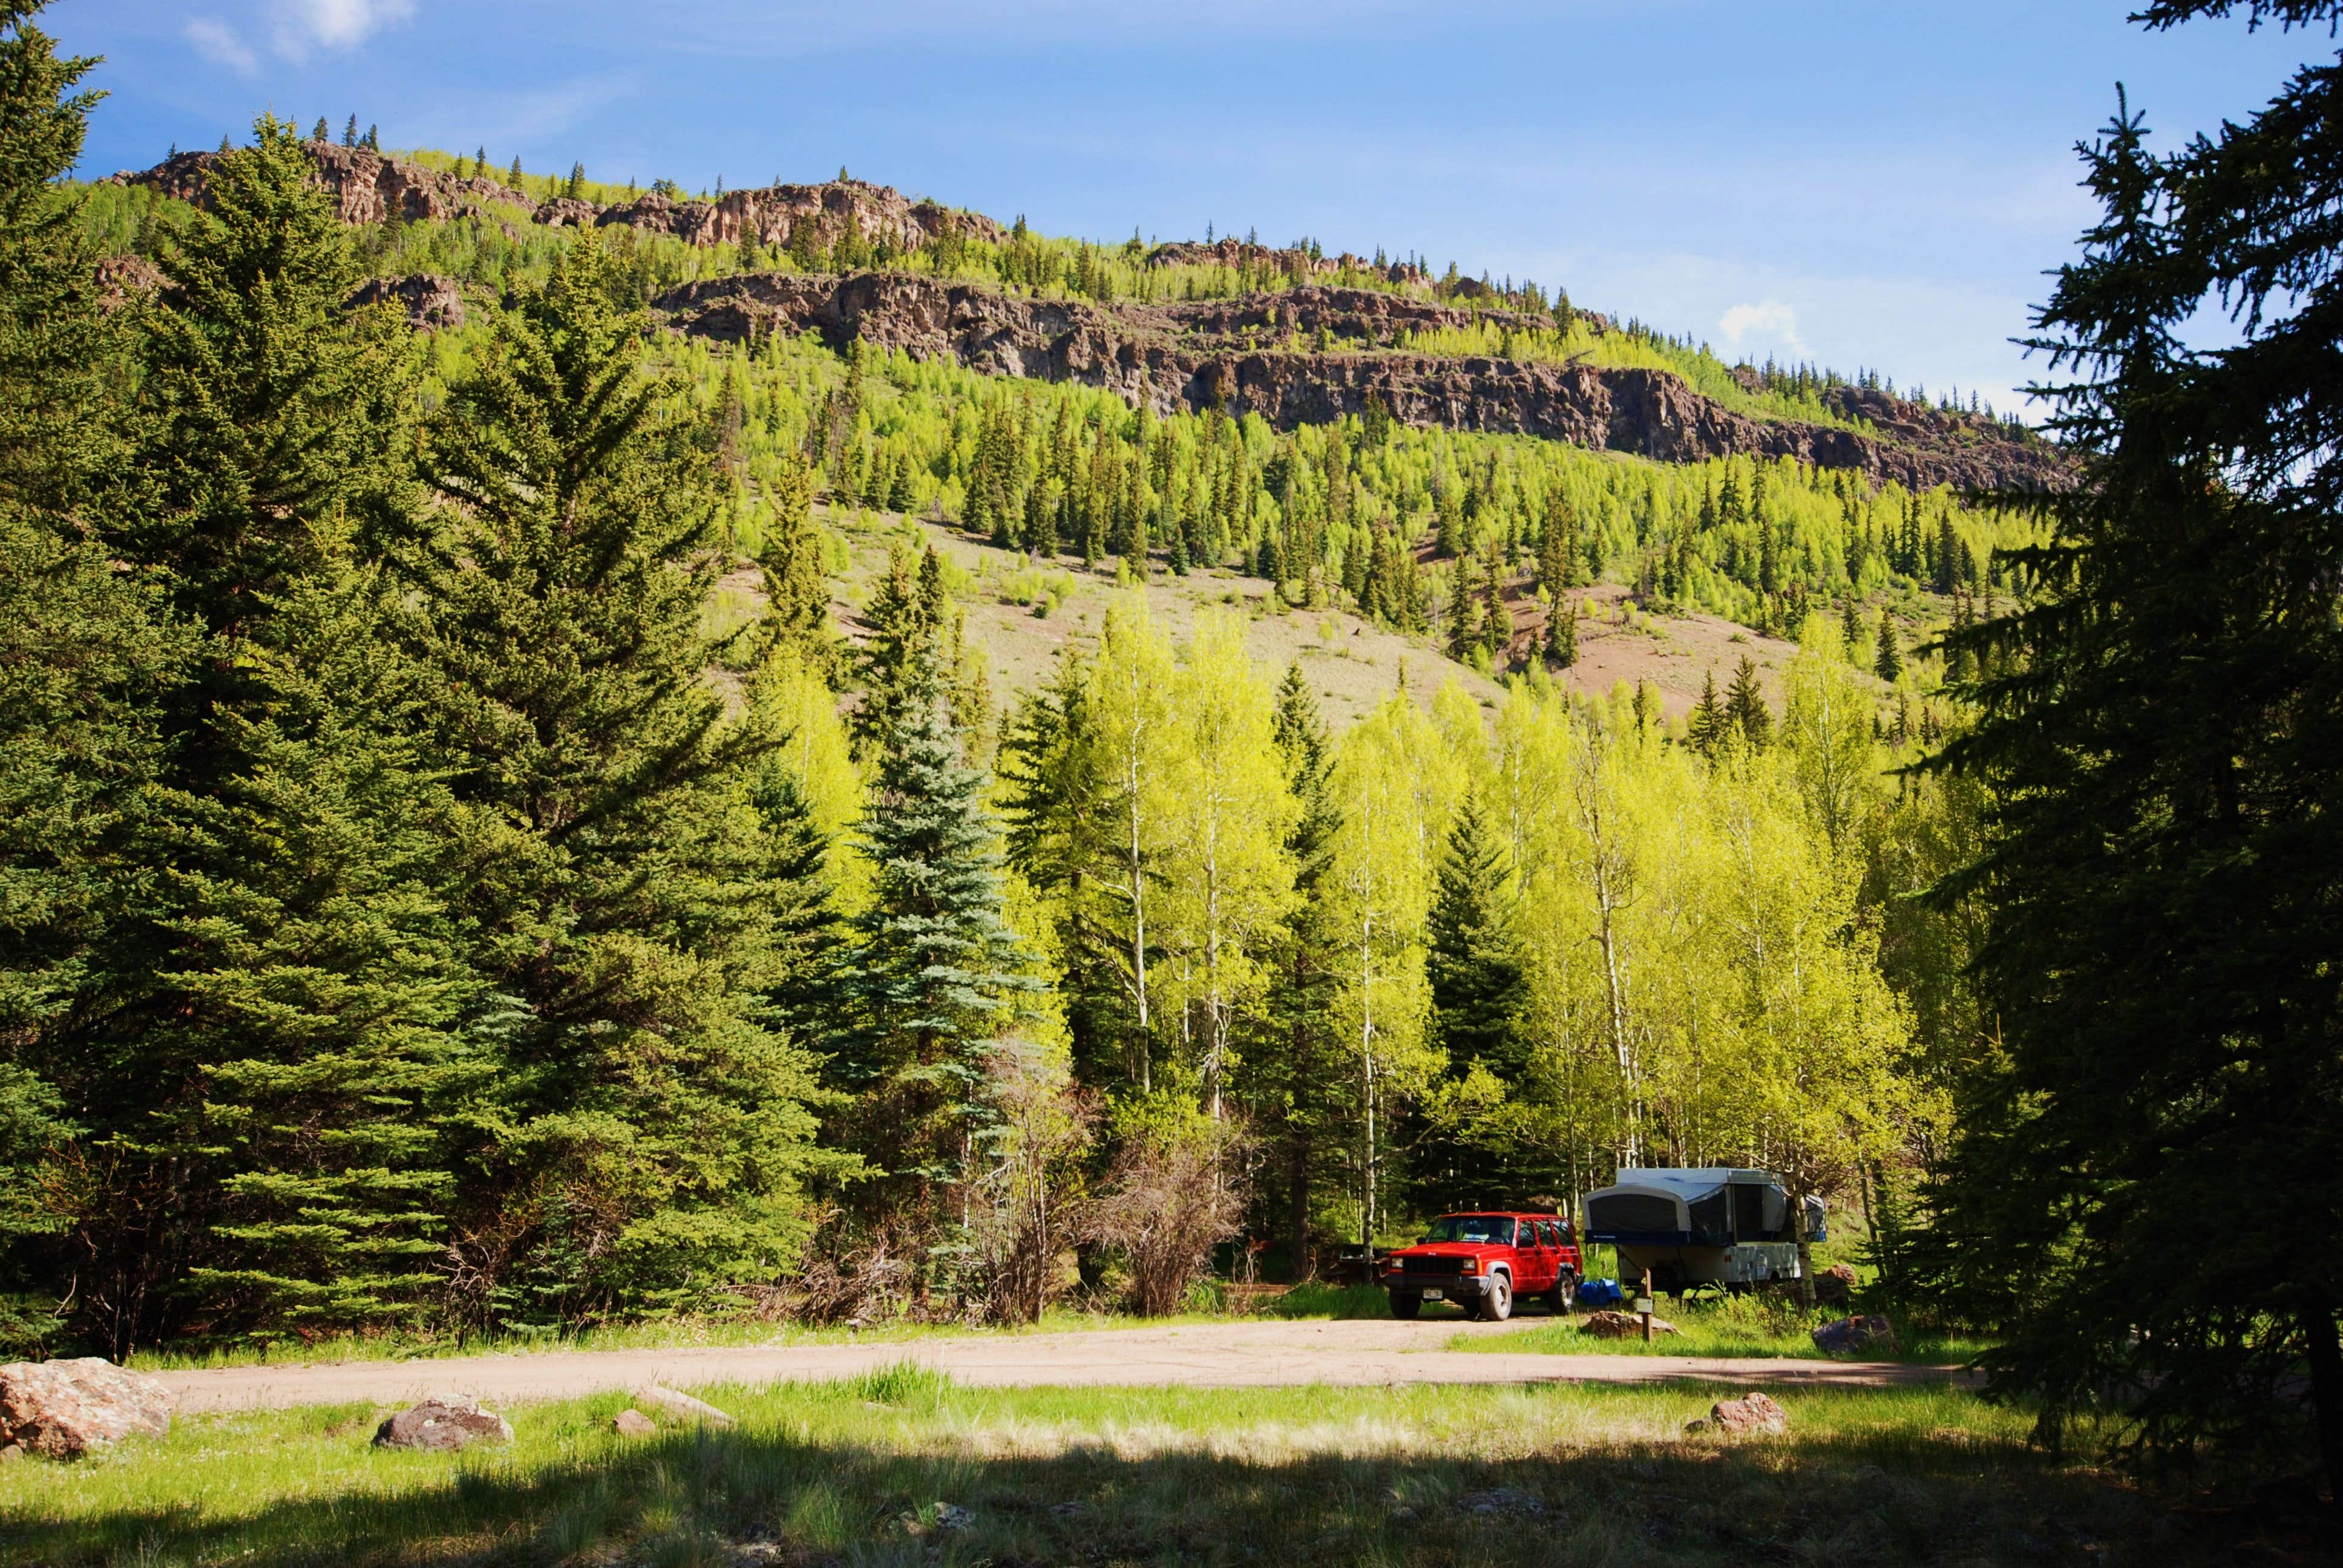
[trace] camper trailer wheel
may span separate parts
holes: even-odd
[[[1481,1300],[1479,1314],[1483,1322],[1501,1322],[1510,1318],[1513,1303],[1511,1281],[1506,1273],[1500,1270],[1489,1278],[1486,1292]]]

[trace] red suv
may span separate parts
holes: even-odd
[[[1574,1302],[1582,1258],[1569,1222],[1552,1214],[1489,1212],[1449,1214],[1435,1220],[1420,1243],[1392,1252],[1383,1262],[1381,1282],[1387,1290],[1394,1318],[1415,1319],[1425,1302],[1454,1302],[1471,1317],[1497,1322],[1509,1317],[1517,1296],[1541,1299],[1556,1313],[1568,1312]]]

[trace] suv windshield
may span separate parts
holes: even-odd
[[[1461,1242],[1509,1245],[1513,1241],[1514,1222],[1511,1218],[1485,1215],[1452,1215],[1442,1217],[1434,1221],[1423,1239],[1426,1242]]]

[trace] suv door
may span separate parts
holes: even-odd
[[[1536,1295],[1550,1288],[1554,1279],[1553,1254],[1547,1247],[1542,1225],[1536,1220],[1524,1218],[1517,1221],[1517,1250],[1523,1261],[1523,1277],[1517,1281],[1517,1292],[1524,1296]]]

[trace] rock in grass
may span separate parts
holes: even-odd
[[[75,1457],[136,1434],[166,1435],[169,1430],[172,1396],[158,1380],[118,1367],[99,1357],[38,1362],[13,1362],[0,1367],[0,1452],[11,1448],[53,1458]]]
[[[1594,1312],[1580,1328],[1580,1332],[1601,1338],[1642,1337],[1642,1318],[1636,1314],[1606,1310]],[[1651,1320],[1654,1334],[1676,1334],[1679,1331],[1672,1322],[1655,1316]]]
[[[1718,1431],[1729,1436],[1784,1435],[1786,1432],[1786,1414],[1775,1401],[1761,1392],[1754,1392],[1735,1400],[1719,1402],[1712,1406],[1709,1420]]]
[[[459,1451],[479,1442],[501,1443],[513,1441],[513,1428],[498,1414],[483,1409],[476,1400],[429,1399],[387,1418],[378,1428],[373,1441],[377,1447],[437,1452]]]
[[[1532,1493],[1514,1488],[1498,1488],[1489,1491],[1468,1493],[1458,1499],[1457,1507],[1460,1512],[1479,1516],[1535,1517],[1543,1513],[1543,1501]]]
[[[935,1506],[935,1528],[948,1532],[961,1532],[972,1528],[977,1521],[974,1513],[970,1508],[939,1500]]]
[[[1891,1323],[1885,1316],[1851,1316],[1811,1330],[1811,1337],[1817,1349],[1827,1355],[1863,1352],[1893,1353],[1896,1348],[1896,1338]]]
[[[660,1385],[649,1385],[636,1391],[636,1399],[654,1405],[678,1418],[721,1427],[733,1426],[734,1419],[729,1414],[689,1394]]]
[[[617,1413],[610,1424],[615,1434],[624,1437],[639,1437],[655,1435],[658,1429],[655,1422],[641,1412],[631,1408]]]

